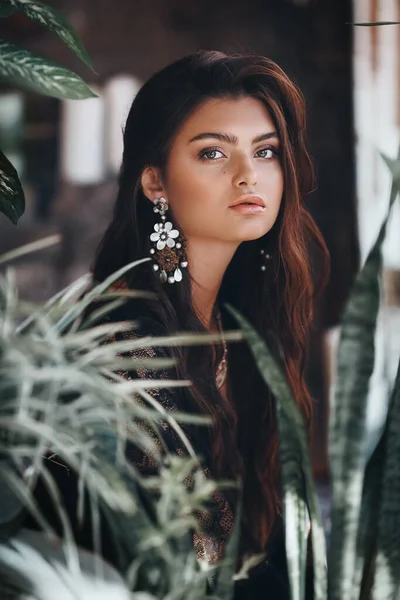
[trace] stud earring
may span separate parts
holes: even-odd
[[[150,240],[153,244],[150,250],[150,254],[153,260],[153,271],[159,274],[160,281],[163,283],[173,283],[182,281],[182,273],[181,268],[185,268],[189,265],[186,259],[186,242],[178,230],[174,228],[172,223],[166,220],[166,211],[169,209],[167,200],[163,197],[154,200],[154,206],[153,211],[160,215],[160,222],[154,225],[154,231],[150,236]]]
[[[261,271],[266,271],[267,267],[266,262],[271,260],[272,256],[272,255],[268,253],[263,249],[261,249],[260,252],[261,257],[264,262],[260,267]]]

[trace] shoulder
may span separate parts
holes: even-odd
[[[92,315],[99,310],[101,316],[96,319],[96,325],[119,323],[129,323],[126,329],[126,335],[129,331],[129,337],[138,337],[155,336],[160,337],[168,335],[166,328],[162,323],[154,309],[151,308],[149,301],[135,295],[135,291],[130,289],[127,283],[123,279],[119,279],[107,289],[107,296],[103,299],[101,296],[96,298],[90,303],[85,312],[85,318]]]

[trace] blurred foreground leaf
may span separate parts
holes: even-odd
[[[23,190],[16,170],[6,156],[0,151],[0,211],[4,214],[11,220],[13,224],[17,224],[18,220],[24,212],[25,206],[25,199]]]

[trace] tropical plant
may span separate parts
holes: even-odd
[[[129,298],[140,296],[139,292],[109,291],[109,286],[137,263],[125,267],[78,299],[78,295],[90,280],[89,275],[82,277],[42,306],[36,307],[18,300],[11,269],[0,277],[0,485],[2,492],[0,503],[0,556],[1,590],[12,598],[22,598],[27,589],[39,594],[44,562],[40,555],[42,548],[47,556],[53,550],[51,576],[56,586],[56,572],[80,573],[85,567],[81,560],[82,554],[74,543],[70,524],[45,456],[55,454],[78,473],[80,483],[78,503],[79,515],[83,514],[84,490],[88,491],[90,509],[94,525],[98,524],[100,509],[105,515],[118,543],[126,589],[134,589],[140,576],[140,589],[147,594],[136,598],[162,597],[170,592],[176,599],[199,600],[205,596],[206,588],[213,580],[218,597],[229,599],[232,591],[236,548],[239,530],[237,524],[216,581],[216,568],[197,560],[190,532],[201,530],[195,514],[205,509],[206,502],[217,488],[232,484],[207,480],[180,423],[208,424],[206,417],[176,413],[171,415],[148,393],[146,389],[186,385],[190,382],[169,380],[127,380],[119,371],[144,368],[161,369],[171,366],[171,359],[158,358],[126,359],[120,356],[134,348],[156,345],[181,345],[221,340],[219,335],[183,334],[168,338],[145,338],[110,342],[110,335],[133,327],[134,323],[104,323],[104,316]],[[162,423],[168,420],[188,450],[187,457],[166,454],[157,477],[142,477],[125,458],[125,444],[130,442],[161,460],[160,452],[150,435],[136,423],[144,418],[158,434]],[[31,493],[38,475],[45,481],[63,527],[63,537],[59,540]],[[23,507],[27,507],[37,519],[48,541],[33,540],[24,530],[15,536],[15,524]],[[151,520],[137,493],[138,482],[150,491],[159,490],[155,507],[157,522]],[[0,266],[26,252],[39,249],[58,241],[50,238],[0,257]],[[90,573],[67,581],[82,584],[81,599]],[[98,526],[94,526],[93,543],[96,553],[100,555]],[[101,305],[89,316],[84,316],[86,307],[94,300]],[[37,569],[22,569],[27,555]],[[226,339],[240,339],[238,332],[226,332]],[[72,593],[67,585],[52,596]],[[189,490],[186,483],[188,475],[193,475],[193,485]],[[65,564],[60,561],[60,547],[64,550]],[[240,575],[245,577],[249,562]],[[19,572],[21,587],[17,585]]]
[[[96,96],[78,75],[55,62],[37,53],[30,51],[10,42],[0,39],[0,82],[15,88],[36,92],[57,98],[68,99],[83,99]],[[28,17],[36,21],[48,29],[55,32],[78,56],[86,65],[92,68],[90,58],[69,23],[52,7],[48,6],[37,0],[0,0],[0,18],[8,18],[17,10],[24,12]],[[0,150],[0,209],[15,225],[24,212],[25,204],[24,192],[16,170],[6,156]]]
[[[380,282],[382,267],[382,245],[392,207],[400,191],[400,151],[397,161],[382,156],[393,176],[388,212],[375,242],[355,282],[342,318],[336,364],[335,391],[330,420],[329,449],[331,482],[333,491],[329,550],[327,556],[321,520],[311,469],[304,424],[280,365],[276,363],[264,342],[241,315],[229,308],[240,324],[263,376],[276,398],[280,443],[280,451],[284,496],[284,512],[287,553],[292,600],[304,599],[305,577],[307,520],[310,515],[314,571],[314,600],[396,600],[400,596],[400,362],[395,382],[387,382],[387,395],[378,397],[369,391],[377,363],[375,343],[382,298]]]
[[[0,544],[0,588],[3,600],[21,597],[37,600],[52,600],[56,597],[61,600],[129,600],[131,596],[128,588],[118,572],[98,557],[94,560],[93,554],[80,550],[78,554],[80,570],[74,570],[68,567],[61,543],[51,542],[38,532],[23,530],[12,538]]]

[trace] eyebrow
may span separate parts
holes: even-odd
[[[201,133],[192,138],[189,142],[189,144],[195,141],[212,138],[229,144],[236,145],[238,144],[238,138],[232,134],[212,132],[204,132],[206,133]],[[255,137],[252,142],[254,144],[264,141],[272,139],[279,139],[278,135],[276,131],[265,133]]]

